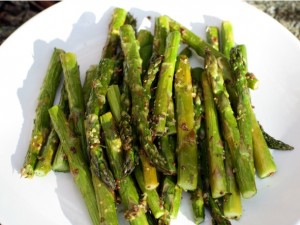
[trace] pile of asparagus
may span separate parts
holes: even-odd
[[[116,207],[118,195],[126,210],[124,216],[132,224],[170,224],[171,219],[177,218],[183,191],[189,191],[196,225],[204,221],[204,207],[207,206],[211,213],[213,224],[230,224],[229,219],[239,219],[242,213],[241,198],[250,198],[256,194],[255,174],[262,178],[269,176],[276,172],[276,167],[269,148],[292,150],[292,147],[271,137],[263,131],[255,116],[252,105],[249,88],[254,89],[258,88],[258,79],[248,71],[245,45],[234,45],[232,26],[227,20],[223,22],[221,28],[221,38],[217,27],[207,27],[207,42],[168,16],[156,17],[154,35],[149,30],[136,30],[136,21],[131,14],[120,8],[115,8],[109,26],[108,37],[98,65],[92,65],[87,72],[84,85],[81,84],[76,55],[59,49],[54,50],[39,96],[33,132],[25,162],[21,172],[23,177],[44,176],[51,170],[62,172],[70,172],[85,201],[93,224],[118,224]],[[204,58],[204,68],[190,68],[189,58],[193,55],[191,50],[199,56]],[[63,84],[59,105],[52,106],[61,80]],[[180,42],[184,43],[188,46],[179,53]]]

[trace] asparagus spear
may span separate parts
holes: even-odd
[[[166,47],[166,40],[169,33],[169,18],[166,16],[160,16],[155,19],[154,41],[153,39],[153,52],[157,55],[164,55]]]
[[[53,160],[52,166],[52,170],[56,172],[68,172],[70,171],[67,156],[64,151],[63,148],[62,144],[60,143],[58,147],[57,151]]]
[[[240,193],[238,188],[237,185],[233,170],[234,170],[234,167],[233,167],[231,158],[227,144],[225,143],[224,147],[225,151],[225,163],[226,173],[228,193],[224,196],[223,205],[223,212],[225,217],[229,219],[238,219],[241,217],[242,213],[242,206]]]
[[[116,185],[114,178],[108,166],[101,147],[100,140],[100,126],[98,116],[101,112],[105,103],[105,98],[113,72],[115,61],[111,59],[102,59],[99,64],[99,68],[98,68],[100,76],[93,81],[93,86],[87,106],[86,127],[86,134],[88,145],[88,150],[90,155],[92,172],[102,180],[106,184],[111,188],[114,189]]]
[[[92,88],[92,85],[93,81],[97,75],[97,71],[98,65],[91,65],[87,71],[86,70],[86,75],[85,80],[83,86],[83,90],[84,102],[86,105],[89,99]]]
[[[59,146],[60,142],[59,138],[54,129],[52,128],[51,132],[48,138],[46,145],[45,145],[37,163],[35,170],[35,174],[39,176],[44,176],[51,170],[52,166],[53,165],[51,165],[55,155],[57,154],[57,150]],[[64,112],[69,115],[68,101],[67,94],[64,86],[63,86],[61,91],[61,95],[60,99],[59,106],[62,110]]]
[[[63,148],[67,156],[70,167],[70,171],[73,177],[75,183],[79,189],[83,197],[93,223],[95,225],[100,223],[95,193],[93,187],[91,175],[86,161],[83,155],[79,138],[76,137],[71,129],[69,124],[64,114],[61,109],[57,106],[53,106],[49,111],[49,112],[53,126],[59,137],[63,146]]]
[[[180,56],[178,66],[175,77],[175,91],[176,103],[177,125],[177,148],[178,174],[178,178],[177,183],[182,189],[187,190],[195,190],[197,186],[197,178],[198,174],[197,163],[197,149],[196,136],[194,128],[195,127],[194,114],[193,104],[192,89],[192,82],[189,62],[187,56]]]
[[[132,225],[141,225],[148,224],[146,216],[142,205],[139,204],[139,197],[131,176],[127,176],[123,179],[122,166],[122,145],[121,140],[117,132],[117,128],[112,116],[111,112],[108,112],[101,116],[100,117],[100,123],[104,133],[107,153],[111,167],[115,177],[118,182],[118,190],[122,201],[127,211],[125,215],[126,219],[128,219]]]
[[[203,197],[205,205],[207,206],[210,211],[212,219],[212,224],[223,225],[229,225],[231,224],[229,220],[225,218],[221,210],[221,202],[217,199],[213,199],[211,195],[210,189],[209,174],[208,163],[207,144],[207,140],[205,131],[204,126],[201,126],[201,136],[202,136],[200,140],[201,151],[200,160],[200,167],[201,175],[203,183]]]
[[[140,165],[136,167],[134,171],[135,177],[141,190],[143,194],[147,196],[147,203],[152,213],[156,219],[160,218],[164,213],[164,210],[163,205],[159,196],[156,190],[155,189],[149,190],[145,188],[145,181],[143,175],[142,169]]]
[[[180,55],[185,55],[189,58],[192,56],[192,52],[190,48],[189,47],[185,47],[179,54]]]
[[[224,150],[219,128],[218,123],[217,109],[216,108],[213,95],[206,73],[204,72],[201,77],[201,82],[203,90],[205,117],[207,144],[207,151],[208,159],[209,173],[211,193],[213,198],[218,198],[225,195],[227,192],[227,184],[224,163],[223,158],[224,160]]]
[[[57,89],[61,79],[62,68],[59,56],[63,51],[59,49],[55,48],[51,57],[45,77],[39,94],[37,107],[35,112],[35,116],[34,125],[28,149],[23,167],[21,170],[21,175],[27,178],[32,178],[34,174],[34,169],[36,165],[39,153],[46,141],[50,131],[50,118],[48,113],[48,109],[52,106],[54,101]]]
[[[214,26],[208,26],[206,29],[206,38],[208,43],[212,45],[211,46],[215,49],[219,51],[219,32],[218,27]]]
[[[163,221],[164,219],[164,224],[166,224],[170,223],[171,219],[173,219],[177,218],[178,212],[179,211],[182,194],[182,190],[172,179],[172,177],[168,176],[164,179],[164,180],[162,188],[162,197],[161,197],[164,203],[164,207],[166,212],[162,219]]]
[[[118,123],[120,122],[121,118],[121,96],[120,91],[118,85],[112,85],[108,87],[107,92],[107,99],[109,103],[110,107],[110,109],[114,117]]]
[[[237,122],[232,109],[224,83],[224,81],[219,71],[220,69],[216,57],[211,54],[209,50],[208,52],[207,50],[205,60],[205,67],[207,71],[208,78],[212,88],[215,99],[216,104],[220,115],[222,126],[222,131],[224,138],[228,143],[234,167],[236,170],[236,177],[239,188],[243,197],[248,199],[256,194],[255,176],[254,178],[253,167],[251,161],[249,152],[242,148],[240,148],[241,146],[240,134],[238,128]]]
[[[146,30],[141,30],[138,32],[137,39],[138,40],[140,47],[140,51],[139,49],[140,56],[142,60],[142,73],[145,74],[148,68],[148,65],[152,54],[153,38],[153,37],[150,31]]]
[[[201,177],[199,174],[198,178],[197,187],[194,191],[191,192],[191,196],[192,206],[194,214],[194,221],[197,225],[203,222],[205,218],[204,205],[203,193],[202,188],[202,184]],[[200,172],[200,169],[199,170]]]
[[[269,148],[279,150],[293,150],[294,148],[294,147],[287,144],[281,141],[274,138],[265,132],[261,125],[260,126],[260,127],[262,131],[264,138],[265,139],[267,144]]]
[[[159,184],[157,177],[157,173],[156,168],[151,165],[149,159],[146,157],[144,152],[141,152],[140,155],[141,162],[142,164],[144,181],[145,185],[145,188],[148,190],[153,190],[157,188]]]
[[[166,42],[166,49],[164,53],[164,59],[161,67],[156,93],[154,105],[154,130],[155,134],[159,136],[163,135],[166,131],[166,118],[168,114],[168,107],[172,98],[173,80],[175,68],[176,59],[179,46],[180,38],[180,33],[176,31],[169,33]]]
[[[250,89],[254,90],[258,89],[259,85],[259,81],[255,75],[253,73],[247,72],[246,76],[247,80],[247,84]],[[237,48],[239,48],[241,53],[243,57],[244,58],[246,71],[248,71],[247,54],[246,46],[244,45],[237,45]]]
[[[254,174],[255,172],[253,158],[253,150],[252,135],[251,112],[252,109],[250,93],[247,85],[246,74],[247,73],[244,59],[238,47],[233,47],[230,52],[230,62],[233,72],[236,79],[236,90],[238,95],[237,108],[236,110],[237,114],[237,121],[240,134],[241,145],[240,148],[245,148],[239,151],[246,151],[249,155],[249,159],[253,165],[252,164],[253,170],[252,168]]]
[[[222,51],[224,55],[228,58],[230,57],[230,52],[231,50],[235,45],[233,32],[233,28],[231,22],[229,21],[223,21],[221,27],[221,33]]]
[[[86,138],[85,134],[84,117],[85,108],[84,103],[82,88],[80,79],[79,68],[77,63],[76,54],[70,53],[61,53],[60,55],[63,71],[64,73],[65,85],[68,97],[70,113],[70,117],[69,117],[74,125],[75,136],[76,134],[80,138],[81,148],[83,152],[86,161],[88,162],[89,157],[88,156]]]
[[[119,39],[119,28],[125,23],[127,15],[127,11],[121,8],[115,8],[109,25],[108,35],[105,46],[104,47],[102,53],[102,59],[105,58],[112,58],[116,57],[117,45],[118,47]]]
[[[131,124],[131,120],[132,120],[130,113],[131,113],[131,99],[129,87],[128,82],[129,84],[128,75],[128,70],[126,65],[124,61],[124,79],[122,87],[123,90],[121,96],[121,119],[119,123],[120,131],[120,137],[122,141],[123,147],[124,152],[125,150],[125,158],[124,162],[123,171],[124,175],[128,175],[131,174],[135,167],[135,166],[138,162],[137,152],[138,152],[137,142],[137,138],[135,133]]]
[[[142,148],[143,148],[150,161],[156,168],[165,173],[171,174],[175,172],[169,170],[167,167],[165,158],[160,155],[152,141],[152,136],[147,119],[148,115],[144,108],[147,97],[142,86],[141,77],[141,60],[139,55],[137,42],[135,40],[134,32],[131,26],[125,25],[120,28],[120,33],[122,49],[124,53],[126,65],[128,69],[128,79],[130,82],[128,83],[132,99],[132,116],[137,129]]]
[[[159,137],[158,142],[158,147],[159,151],[163,154],[166,159],[168,166],[172,171],[176,171],[176,158],[175,154],[176,142],[176,137],[173,135],[165,135],[161,137]]]

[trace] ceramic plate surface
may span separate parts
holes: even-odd
[[[1,98],[0,123],[0,224],[5,225],[87,225],[91,224],[85,205],[69,174],[62,174],[50,172],[48,176],[42,178],[26,179],[20,177],[20,172],[26,153],[33,125],[34,113],[40,88],[53,48],[57,47],[77,54],[82,79],[89,65],[98,63],[106,37],[108,25],[112,11],[117,6],[127,9],[137,18],[139,25],[153,30],[154,18],[159,15],[166,14],[180,22],[204,38],[206,25],[220,25],[222,20],[230,20],[233,24],[236,43],[247,45],[249,65],[249,70],[254,72],[260,80],[260,88],[252,94],[252,99],[258,119],[267,131],[274,136],[294,146],[296,150],[289,152],[271,151],[279,170],[274,176],[262,180],[257,179],[258,194],[249,200],[243,200],[243,215],[241,220],[232,224],[255,225],[300,225],[300,116],[300,42],[276,21],[245,3],[237,2],[225,3],[219,2],[183,1],[160,1],[160,5],[153,1],[128,1],[65,1],[57,4],[38,15],[22,26],[5,41],[0,48],[0,94]],[[189,197],[185,194],[178,218],[171,224],[193,224],[193,217]],[[204,225],[212,224],[207,215]],[[121,220],[119,224],[126,224]]]

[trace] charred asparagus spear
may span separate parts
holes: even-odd
[[[51,129],[50,116],[49,118],[48,110],[53,104],[56,95],[57,89],[61,79],[62,67],[60,60],[60,55],[63,51],[55,48],[51,57],[45,77],[39,94],[34,123],[34,125],[28,149],[23,167],[21,170],[21,175],[28,178],[32,178],[34,174],[34,170],[36,165],[39,154],[46,141]]]
[[[176,103],[177,125],[177,151],[178,170],[178,178],[177,183],[182,189],[187,190],[195,190],[197,186],[198,169],[197,164],[198,155],[197,150],[196,136],[194,128],[195,127],[194,114],[192,91],[192,81],[189,62],[187,57],[183,55],[179,57],[179,61],[178,66],[175,77],[175,91]]]
[[[128,69],[128,73],[129,87],[132,99],[132,114],[134,122],[137,128],[140,141],[143,149],[153,165],[162,172],[170,174],[175,173],[167,168],[165,158],[160,155],[152,141],[152,136],[147,119],[147,112],[145,112],[145,104],[147,97],[142,86],[141,77],[141,59],[139,55],[138,49],[138,45],[135,38],[133,28],[129,25],[125,25],[120,28],[120,33],[122,49],[124,53],[126,65]]]
[[[83,197],[88,210],[92,221],[94,225],[100,224],[95,192],[93,188],[92,179],[90,171],[86,161],[83,155],[79,138],[76,137],[73,132],[70,128],[69,124],[64,114],[61,109],[57,106],[53,106],[49,111],[49,112],[53,126],[59,137],[62,143],[65,152],[67,156],[70,167],[70,171],[73,177],[75,183],[79,189]]]

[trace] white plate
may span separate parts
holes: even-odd
[[[1,98],[0,135],[1,142],[0,161],[0,224],[5,225],[48,225],[91,224],[88,214],[81,198],[69,174],[55,174],[51,172],[46,178],[22,179],[19,172],[24,160],[33,124],[34,112],[41,83],[53,48],[57,47],[77,53],[81,73],[84,74],[89,65],[97,63],[99,59],[111,13],[116,5],[128,10],[136,16],[140,24],[149,15],[154,22],[154,17],[160,14],[168,14],[203,37],[206,25],[220,25],[221,20],[229,20],[233,23],[236,42],[246,44],[248,48],[249,67],[259,78],[261,82],[260,90],[253,92],[253,103],[259,119],[267,131],[276,137],[293,145],[296,149],[291,152],[272,152],[278,167],[278,172],[272,177],[257,181],[258,193],[253,199],[243,201],[243,215],[240,221],[232,224],[251,225],[255,224],[274,225],[300,225],[300,162],[300,141],[299,137],[300,131],[300,62],[300,42],[285,29],[274,20],[245,3],[202,3],[195,1],[162,1],[158,4],[152,1],[126,1],[81,2],[65,1],[46,10],[21,27],[4,42],[0,49],[0,94]],[[191,208],[185,197],[177,220],[172,224],[193,224]],[[204,225],[212,224],[208,216]]]

